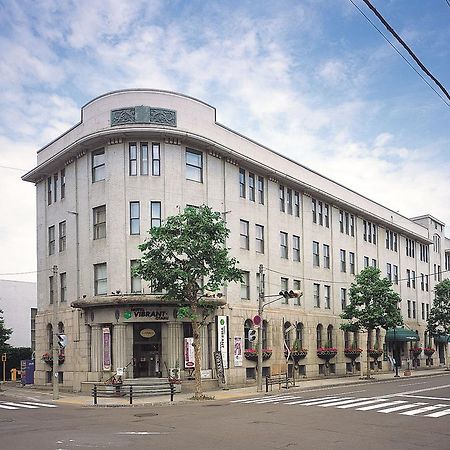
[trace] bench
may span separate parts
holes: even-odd
[[[170,395],[170,400],[172,403],[175,392],[175,385],[168,381],[166,382],[160,382],[152,384],[119,384],[109,385],[104,383],[94,384],[92,390],[93,404],[97,406],[99,397],[106,398],[129,397],[129,404],[133,405],[133,399],[137,397],[146,397],[155,396]]]
[[[278,385],[279,389],[284,388],[288,389],[289,385],[293,385],[293,379],[288,377],[287,373],[285,374],[281,374],[277,375],[269,376],[266,377],[266,392],[270,391],[269,390],[269,386],[270,386],[272,391],[273,385]]]

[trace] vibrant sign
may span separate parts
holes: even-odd
[[[221,352],[222,356],[223,366],[224,369],[228,369],[228,316],[216,316],[217,340],[217,351]]]
[[[130,322],[145,321],[169,321],[169,310],[160,309],[148,308],[137,307],[130,310],[126,310],[123,314],[123,318]]]
[[[184,359],[185,369],[191,369],[195,368],[195,357],[193,343],[193,337],[187,337],[189,338],[184,338]]]
[[[242,342],[243,340],[241,336],[234,336],[234,365],[235,367],[239,367],[243,365],[243,361]]]
[[[111,369],[111,335],[110,328],[106,327],[105,326],[102,330],[103,334],[103,370],[106,371],[110,371]]]

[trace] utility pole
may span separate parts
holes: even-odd
[[[53,314],[52,321],[53,341],[52,356],[53,364],[52,368],[53,374],[52,378],[53,396],[53,400],[59,399],[59,354],[58,329],[58,300],[59,296],[58,289],[58,266],[54,265],[52,269],[53,275],[54,284],[53,291]]]
[[[262,352],[262,329],[263,323],[262,318],[264,295],[264,285],[263,270],[263,266],[261,263],[259,266],[259,287],[258,310],[258,315],[261,321],[260,325],[258,328],[257,338],[258,346],[257,350],[258,354],[257,371],[257,392],[262,392],[262,365],[263,361]]]

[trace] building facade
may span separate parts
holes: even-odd
[[[164,376],[175,373],[186,379],[192,369],[189,338],[193,335],[189,323],[177,318],[176,304],[162,300],[144,281],[132,276],[132,267],[141,255],[137,245],[144,241],[148,228],[159,226],[168,216],[179,213],[185,206],[206,204],[223,214],[231,232],[227,245],[243,269],[244,281],[241,286],[234,283],[224,288],[224,304],[202,329],[202,373],[205,378],[215,378],[214,352],[221,350],[227,383],[240,386],[255,380],[256,364],[249,350],[255,345],[248,338],[257,311],[259,287],[258,266],[263,265],[264,296],[272,296],[286,290],[300,290],[304,295],[273,302],[264,309],[263,346],[268,350],[263,373],[289,372],[308,377],[333,373],[340,375],[355,371],[364,353],[353,363],[342,351],[354,343],[364,349],[367,335],[350,336],[339,329],[341,308],[348,300],[348,291],[356,273],[368,265],[379,267],[383,275],[389,277],[402,298],[401,307],[406,325],[418,338],[421,346],[436,345],[425,333],[426,319],[432,304],[433,288],[448,272],[450,264],[450,245],[442,222],[429,215],[409,219],[217,123],[214,108],[196,99],[170,92],[151,90],[125,90],[105,94],[83,106],[80,123],[37,152],[37,166],[22,178],[37,187],[38,311],[36,318],[37,358],[51,349],[53,328],[69,337],[61,359],[61,383],[78,391],[83,382],[105,380],[118,369],[124,369],[125,378]],[[386,369],[392,347],[382,331],[371,337],[374,346],[385,353],[371,364]],[[51,366],[40,360],[36,362],[36,383],[51,382]],[[336,347],[339,353],[327,364],[317,356],[317,347]],[[309,350],[303,359],[286,363],[285,350],[295,347]],[[421,365],[441,363],[444,355],[438,351],[431,359],[418,358]],[[403,361],[409,358],[408,336],[398,350]],[[58,323],[52,324],[53,302],[58,306]]]

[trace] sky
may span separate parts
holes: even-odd
[[[411,68],[349,0],[212,1],[104,0],[0,0],[0,105],[2,112],[0,126],[0,278],[33,281],[36,277],[35,187],[19,178],[35,166],[37,150],[80,121],[80,108],[91,99],[109,91],[133,87],[171,90],[198,98],[217,108],[217,121],[407,217],[430,214],[448,224],[447,237],[450,233],[450,102],[445,103]],[[446,88],[450,90],[450,7],[446,0],[372,0],[374,5]],[[405,53],[361,0],[352,0],[408,59]]]

